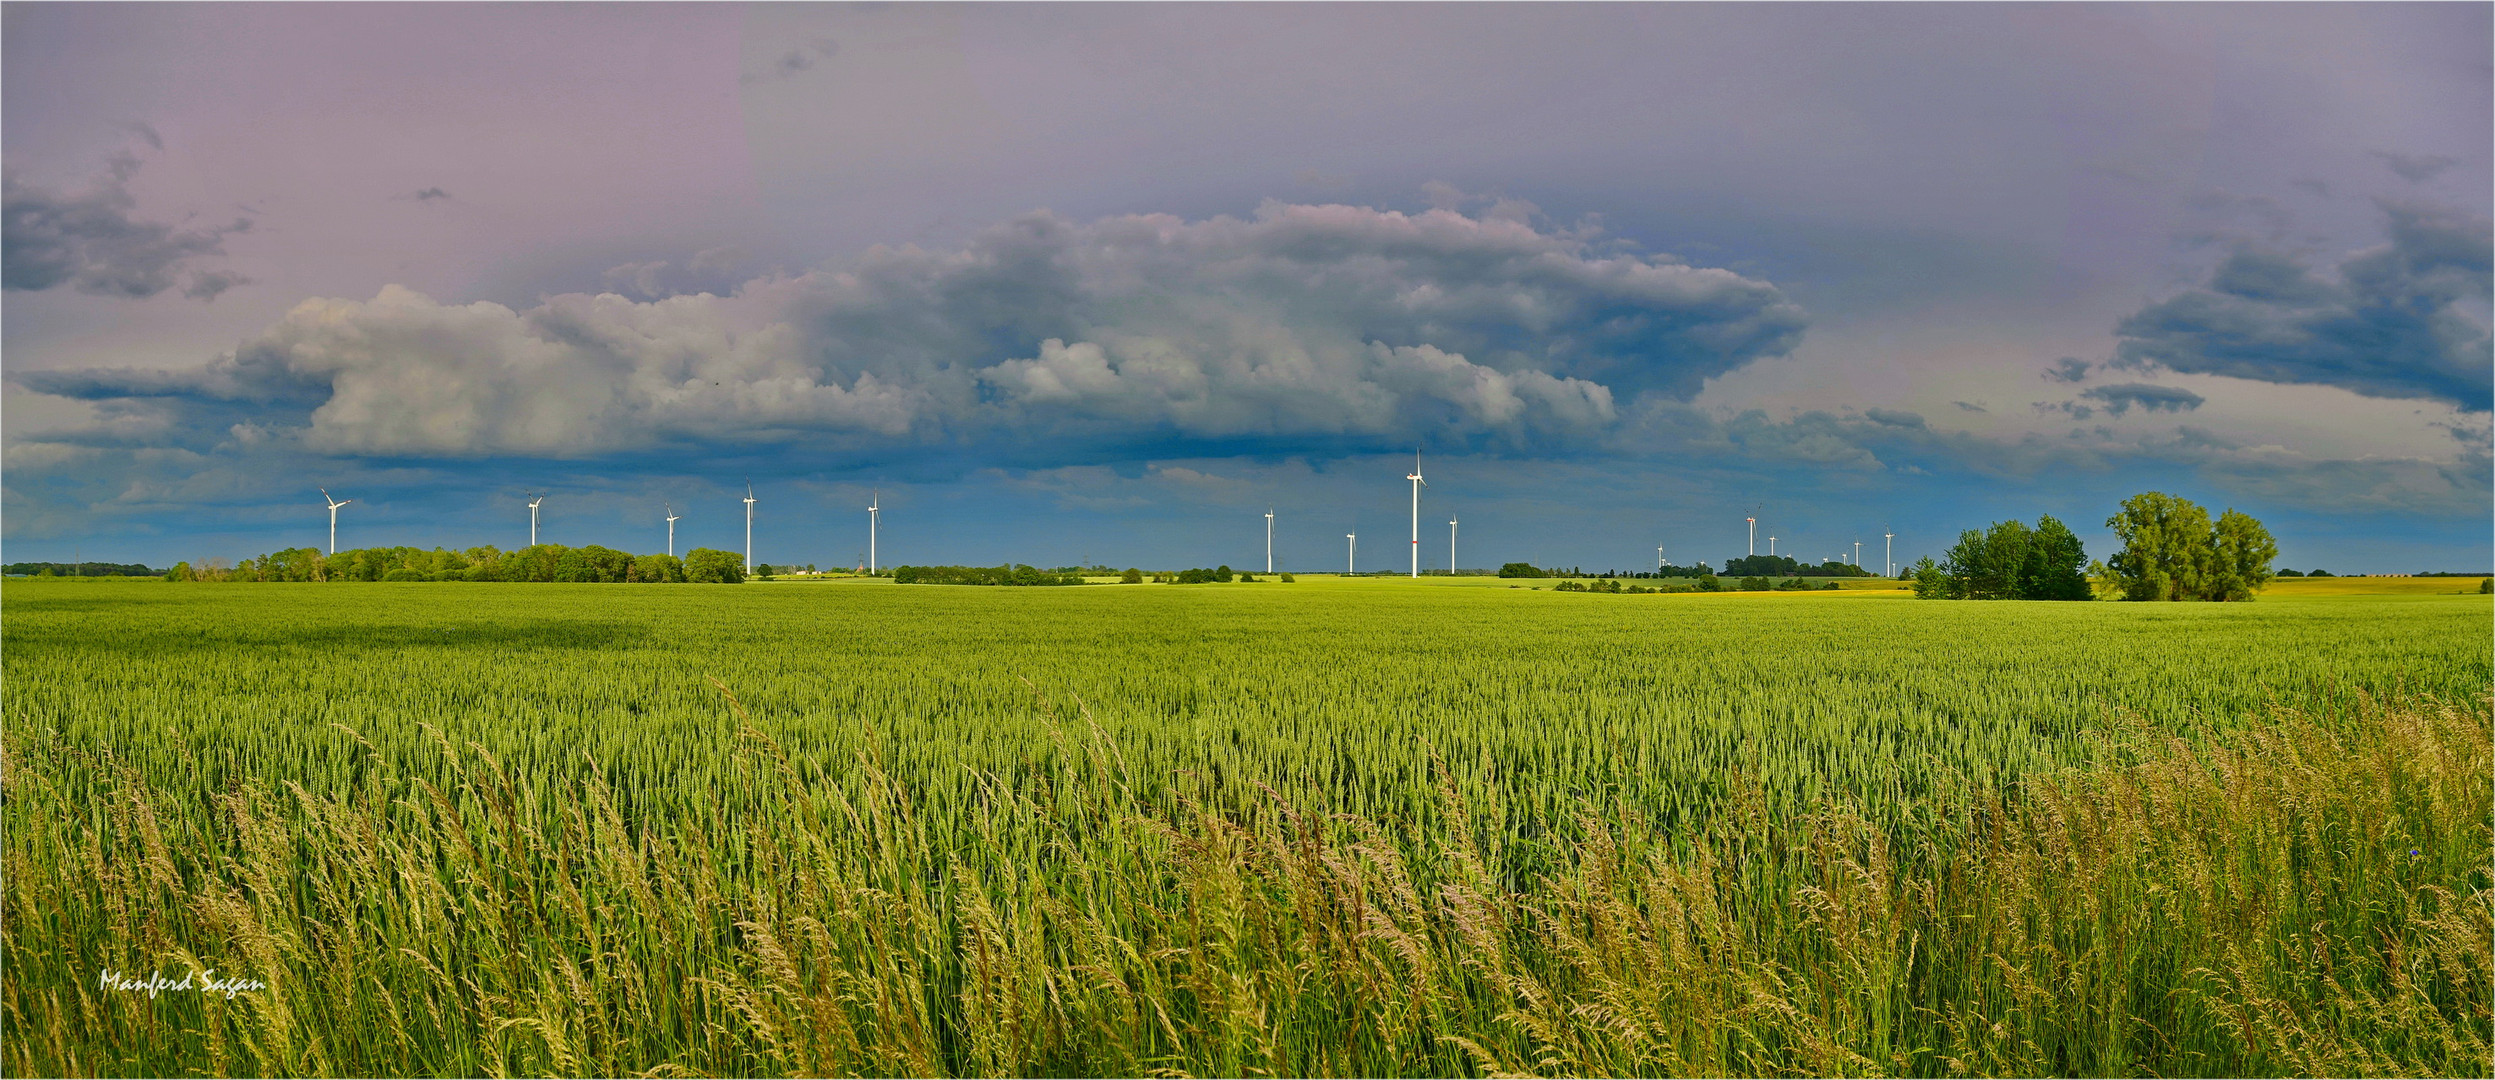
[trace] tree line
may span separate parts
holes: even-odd
[[[746,580],[742,560],[735,552],[695,547],[681,559],[665,554],[638,555],[597,545],[578,547],[541,543],[507,552],[490,545],[459,550],[404,547],[353,549],[326,554],[317,548],[284,549],[226,567],[212,563],[196,567],[184,561],[163,573],[168,581],[322,582],[360,581],[429,582],[723,583],[736,584]]]
[[[1084,584],[1084,579],[1077,573],[1040,570],[1027,565],[1011,564],[994,567],[943,566],[897,566],[892,569],[892,579],[897,584],[980,585],[993,586],[1068,586]]]
[[[1906,574],[1918,599],[2094,600],[2101,592],[2132,601],[2246,601],[2276,575],[2270,567],[2277,554],[2276,542],[2258,520],[2230,508],[2213,520],[2206,509],[2184,498],[2148,491],[2125,500],[2106,524],[2124,545],[2103,563],[2090,563],[2080,540],[2062,523],[2047,514],[2032,527],[2016,520],[1996,522],[1985,530],[1966,530],[1941,561],[1924,557]]]
[[[164,572],[139,564],[121,564],[94,562],[68,563],[40,562],[18,562],[0,566],[0,575],[13,576],[93,577],[104,576],[147,577],[157,576]]]
[[[1850,563],[1832,559],[1817,565],[1803,564],[1788,556],[1757,554],[1727,559],[1720,576],[1741,577],[1874,577],[1879,576]]]

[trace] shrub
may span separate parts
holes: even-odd
[[[382,580],[389,582],[419,582],[427,580],[428,576],[424,572],[408,568],[402,567],[390,570],[383,575]]]
[[[1120,578],[1121,584],[1133,584],[1142,583],[1144,579],[1142,573],[1139,569],[1130,567],[1124,571]]]

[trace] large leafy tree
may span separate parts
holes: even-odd
[[[742,584],[744,575],[740,557],[733,552],[707,548],[693,548],[684,558],[685,575],[688,582]]]
[[[2212,535],[2213,554],[2204,593],[2206,599],[2217,601],[2247,601],[2274,576],[2270,567],[2277,554],[2276,542],[2256,519],[2229,508],[2216,521]]]
[[[2094,597],[2082,569],[2088,562],[2081,540],[2065,525],[2049,515],[2041,517],[2030,534],[2020,575],[2019,594],[2024,599],[2068,601],[2089,600]]]
[[[2206,510],[2188,500],[2158,492],[2147,492],[2128,498],[2106,523],[2124,546],[2107,563],[2122,584],[2125,600],[2154,601],[2192,599],[2200,597],[2210,556],[2210,522]]]
[[[2082,570],[2088,561],[2081,541],[2064,523],[2045,515],[2032,527],[2015,520],[1997,522],[1985,530],[1966,530],[1938,565],[1927,559],[1915,568],[1916,594],[1919,598],[2065,600],[2086,600],[2094,598]]]
[[[2197,600],[2246,601],[2274,575],[2270,564],[2276,557],[2276,542],[2256,519],[2229,508],[2214,524],[2205,509],[2191,501],[2159,492],[2146,492],[2126,500],[2107,524],[2125,546],[2106,563],[2108,569],[2121,586],[2124,599],[2143,601]]]
[[[2020,586],[2033,533],[2020,521],[1995,522],[1988,530],[1966,530],[1945,556],[1941,568],[1949,583],[1946,593],[1950,598],[1987,600],[2023,598]]]

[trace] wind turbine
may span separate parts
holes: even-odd
[[[1770,539],[1771,545],[1771,549],[1770,553],[1772,558],[1777,554],[1776,549],[1777,537],[1771,535]]]
[[[1450,577],[1456,576],[1456,543],[1458,520],[1451,515],[1450,522]]]
[[[866,509],[870,517],[870,525],[869,576],[876,574],[877,544],[877,534],[879,522],[879,491],[871,491],[870,506]]]
[[[1859,570],[1860,560],[1860,553],[1861,541],[1853,542],[1854,552],[1854,564]]]
[[[1664,547],[1658,544],[1657,551],[1657,571],[1659,574],[1666,564],[1664,557]]]
[[[751,558],[751,544],[752,506],[757,501],[753,495],[749,479],[747,480],[748,494],[743,500],[746,510],[745,572],[750,575],[753,571],[753,562]]]
[[[530,546],[536,547],[539,518],[539,507],[546,495],[539,494],[531,497],[527,505],[531,511]]]
[[[338,509],[353,502],[353,499],[343,501],[335,500],[322,487],[321,492],[328,505],[330,525],[329,553],[335,554],[335,537],[336,517]]]
[[[1893,552],[1893,532],[1886,532],[1884,536],[1884,576],[1894,577]]]
[[[1353,576],[1356,572],[1356,534],[1347,533],[1347,569],[1346,576]]]
[[[1270,506],[1264,517],[1266,522],[1267,572],[1270,576],[1273,572],[1273,528],[1274,514]]]
[[[1755,528],[1756,520],[1755,514],[1745,519],[1748,523],[1748,550],[1745,555],[1755,556],[1756,529]]]
[[[1414,472],[1406,477],[1412,484],[1411,555],[1411,578],[1418,579],[1418,549],[1417,526],[1418,491],[1425,484],[1420,469],[1420,454],[1416,448]]]
[[[665,518],[668,528],[668,544],[667,551],[669,556],[673,558],[673,544],[674,524],[680,517],[672,514],[672,506],[668,503]]]

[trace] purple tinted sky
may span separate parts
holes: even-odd
[[[1695,559],[1737,554],[1749,506],[1820,550],[1895,529],[1905,557],[1998,516],[2063,515],[2101,552],[2113,500],[2155,486],[2270,519],[2288,561],[2370,571],[2489,563],[2488,5],[863,6],[10,5],[0,135],[9,176],[4,488],[7,557],[228,558],[323,538],[315,482],[360,496],[351,543],[512,544],[518,491],[551,488],[562,540],[652,550],[660,501],[698,508],[687,542],[729,545],[744,474],[768,495],[757,558],[846,562],[864,488],[883,487],[890,536],[913,561],[1246,562],[1272,502],[1312,567],[1352,528],[1401,534],[1399,447],[1429,447],[1434,506],[1465,515],[1467,558],[1633,566],[1659,543]]]

